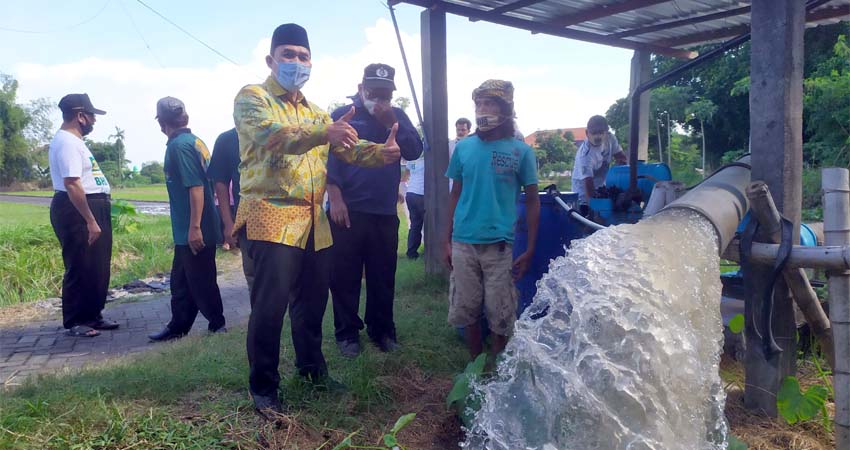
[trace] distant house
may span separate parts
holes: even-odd
[[[564,136],[567,132],[571,132],[574,138],[573,142],[578,148],[586,139],[586,128],[582,127],[583,128],[569,128],[546,130],[539,130],[532,133],[525,138],[525,143],[532,147],[536,147],[537,139],[544,135],[556,133]]]

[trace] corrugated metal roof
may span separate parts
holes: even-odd
[[[426,7],[441,7],[450,13],[468,17],[472,20],[483,20],[538,32],[628,48],[643,48],[654,52],[683,56],[687,53],[680,50],[708,43],[723,41],[748,31],[750,22],[749,1],[722,0],[453,0],[395,0],[390,3],[408,3]],[[850,19],[850,0],[816,0],[806,15],[809,26]]]

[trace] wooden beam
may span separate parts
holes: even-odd
[[[732,9],[711,14],[695,16],[679,20],[628,30],[620,32],[607,35],[616,38],[621,38],[633,36],[672,29],[688,25],[696,24],[714,20],[746,14],[750,12],[751,6]]]
[[[567,29],[543,23],[490,13],[491,12],[438,0],[400,0],[400,2],[415,5],[429,9],[438,9],[453,14],[534,32],[560,37],[588,42],[633,50],[642,50],[661,55],[687,59],[691,59],[697,56],[697,52],[669,48],[652,44],[643,43],[622,39],[618,39],[594,33],[577,30]]]
[[[670,47],[675,48],[719,40],[743,34],[749,31],[750,27],[748,24],[731,27],[712,30],[673,38],[654,41],[653,44],[665,47]],[[815,22],[838,18],[845,18],[850,16],[850,4],[845,4],[832,7],[826,7],[810,12],[806,14],[806,22]]]
[[[672,0],[625,0],[620,2],[604,4],[595,6],[588,9],[565,15],[553,19],[549,24],[560,27],[568,27],[600,18],[614,15],[671,1]]]
[[[749,93],[752,179],[766,182],[778,210],[793,223],[792,242],[798,242],[801,216],[802,181],[802,99],[805,17],[804,3],[797,0],[753,0],[751,15],[752,28],[750,76],[751,80]],[[748,409],[763,412],[773,417],[777,415],[776,394],[785,378],[796,373],[797,331],[793,301],[786,283],[782,277],[777,278],[773,287],[772,329],[777,343],[783,351],[776,353],[765,352],[760,336],[766,336],[767,331],[762,318],[765,290],[773,280],[771,266],[754,266],[749,277],[753,293],[745,305],[745,336],[746,340],[744,404]],[[756,240],[764,242],[757,233]]]
[[[448,125],[447,54],[446,18],[444,11],[428,9],[421,13],[421,49],[423,76],[423,106],[426,140],[429,146],[425,154],[425,203],[426,211],[424,232],[425,236],[425,268],[427,273],[436,274],[446,274],[446,268],[443,263],[444,248],[442,244],[445,237],[447,224],[448,181],[445,175],[448,165]]]
[[[641,94],[638,101],[640,102],[640,111],[638,123],[629,125],[638,127],[638,160],[648,161],[649,123],[650,90]],[[651,79],[651,56],[648,52],[635,51],[631,61],[630,86],[630,94],[639,86],[647,82]]]

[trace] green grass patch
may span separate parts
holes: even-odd
[[[114,199],[132,200],[141,201],[155,201],[168,202],[168,196],[165,184],[155,184],[153,185],[147,185],[123,188],[113,188],[111,194]],[[0,194],[11,195],[17,195],[43,197],[52,197],[54,193],[51,189],[48,191],[35,191],[5,192]]]
[[[457,430],[446,432],[444,422],[453,420],[443,404],[453,375],[464,367],[468,355],[454,330],[447,325],[446,281],[425,275],[422,262],[400,258],[397,273],[395,318],[402,349],[392,354],[381,353],[363,336],[364,352],[354,361],[340,357],[333,338],[333,317],[330,306],[325,316],[323,348],[331,376],[348,386],[347,392],[323,392],[314,390],[296,375],[289,324],[284,324],[281,354],[281,395],[289,410],[284,428],[269,427],[255,418],[247,391],[247,364],[244,329],[236,328],[224,335],[194,336],[163,346],[164,350],[77,373],[42,376],[2,395],[0,399],[0,449],[121,448],[214,449],[225,448],[316,448],[325,443],[328,450],[352,431],[361,431],[353,440],[363,446],[376,442],[382,433],[388,432],[397,418],[406,413],[419,413],[413,423],[399,434],[399,441],[411,448],[446,448],[456,445]],[[435,446],[410,441],[426,434],[444,436],[448,443]],[[407,234],[403,216],[401,229]]]
[[[0,307],[52,297],[59,297],[61,290],[61,284],[64,268],[59,243],[49,223],[49,208],[42,206],[0,203],[0,257]],[[113,235],[112,277],[111,286],[121,285],[135,279],[166,271],[170,268],[173,251],[170,223],[168,216],[154,216],[140,215],[138,231],[131,233],[117,233]]]

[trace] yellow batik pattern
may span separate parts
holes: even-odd
[[[327,129],[332,120],[324,110],[309,102],[299,92],[295,103],[282,99],[286,92],[272,76],[262,84],[245,86],[235,98],[234,117],[240,145],[241,198],[234,226],[234,235],[245,226],[248,239],[264,241],[305,248],[309,237],[309,231],[314,229],[314,246],[317,251],[332,245],[329,223],[323,207],[327,172],[326,165],[330,151],[348,163],[366,167],[379,167],[384,164],[381,152],[383,145],[362,140],[354,149],[330,148],[327,137]]]

